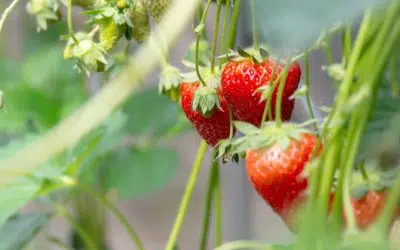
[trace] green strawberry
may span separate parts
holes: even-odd
[[[147,10],[144,4],[140,0],[135,2],[135,5],[133,11],[132,11],[128,14],[131,22],[132,23],[131,32],[131,36],[139,43],[143,42],[148,36],[150,32],[150,26],[148,14]]]
[[[143,0],[144,3],[147,8],[148,8],[150,15],[154,21],[158,22],[164,14],[168,8],[170,4],[171,1],[169,0]]]
[[[99,24],[99,35],[100,43],[103,49],[108,52],[112,50],[115,46],[124,33],[125,33],[126,27],[125,25],[120,25],[116,23],[115,22],[112,18],[106,18],[108,19],[101,20]]]

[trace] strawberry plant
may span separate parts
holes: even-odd
[[[26,28],[22,60],[15,62],[2,53],[0,75],[0,249],[11,250],[24,249],[46,225],[56,217],[62,217],[71,227],[66,242],[54,236],[47,238],[54,248],[97,250],[111,249],[106,239],[108,226],[105,217],[106,209],[111,212],[129,235],[133,245],[129,249],[149,249],[134,227],[111,199],[115,195],[121,200],[137,199],[164,188],[178,172],[178,154],[169,144],[170,139],[193,129],[200,141],[188,180],[165,246],[166,250],[179,249],[179,237],[206,153],[211,150],[208,185],[205,191],[204,216],[197,242],[192,242],[191,248],[207,249],[209,245],[211,220],[214,216],[214,250],[250,249],[354,250],[363,249],[400,249],[400,244],[391,233],[396,231],[400,210],[399,140],[400,108],[399,90],[400,0],[335,1],[315,1],[215,0],[26,0],[26,10],[30,21]],[[221,169],[228,167],[228,161],[237,164],[235,172],[243,168],[253,192],[273,210],[296,236],[290,244],[269,244],[265,242],[238,239],[230,242],[223,239]],[[333,102],[314,105],[311,65],[313,53],[323,53],[326,60],[318,67],[330,80],[334,94]],[[194,39],[180,65],[172,63],[171,49],[188,24],[193,26]],[[3,28],[9,15],[20,1],[14,0],[4,10],[0,20],[0,36],[7,36]],[[250,26],[252,45],[239,42],[239,25]],[[296,105],[303,106],[309,116],[296,123],[292,118]],[[158,87],[146,82],[146,77],[158,65]],[[22,207],[33,202],[44,208],[38,212],[23,212]],[[340,55],[335,58],[331,42],[337,38],[341,39]],[[77,14],[84,23],[78,23],[73,14]]]

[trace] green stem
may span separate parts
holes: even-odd
[[[309,53],[307,50],[305,53],[305,84],[307,88],[306,99],[309,112],[311,119],[315,119],[315,116],[313,108],[311,103],[310,92],[310,70],[309,57]],[[315,123],[313,123],[313,127],[315,131],[319,134],[317,124]]]
[[[211,165],[208,183],[207,188],[205,203],[203,221],[202,231],[200,241],[200,245],[199,249],[201,250],[205,250],[207,249],[207,245],[209,232],[209,226],[211,218],[211,214],[212,202],[213,198],[216,179],[217,169],[218,171],[218,166],[216,165],[217,161],[213,159],[211,159]]]
[[[203,11],[203,5],[202,1],[199,1],[199,5],[197,9],[196,16],[196,21],[197,25],[200,24],[201,20],[202,20],[202,16],[204,12]],[[206,40],[207,40],[207,34],[206,30],[204,30],[201,37]]]
[[[255,0],[251,0],[250,4],[251,6],[252,25],[253,38],[254,48],[257,52],[259,49],[259,39],[257,25],[256,17]]]
[[[351,53],[352,47],[352,23],[350,22],[348,22],[345,27],[345,29],[343,33],[342,41],[343,53],[343,58],[346,66],[348,59]]]
[[[234,6],[233,10],[231,23],[229,36],[228,41],[228,49],[232,49],[235,45],[237,31],[237,27],[239,19],[240,10],[241,6],[241,0],[234,0]]]
[[[260,242],[252,241],[248,241],[242,240],[240,241],[235,241],[227,243],[215,249],[216,250],[241,250],[245,249],[258,250],[270,250],[274,249],[272,245],[270,245]]]
[[[215,211],[215,247],[219,247],[222,243],[222,227],[223,229],[222,222],[222,200],[221,191],[220,172],[218,160],[214,160],[215,168],[216,173],[214,189]]]
[[[400,176],[398,176],[395,183],[392,187],[382,212],[380,216],[377,221],[378,228],[382,228],[380,229],[384,231],[382,232],[387,232],[388,228],[392,221],[394,212],[395,212],[398,207],[399,200],[400,196]]]
[[[0,22],[0,34],[2,30],[6,19],[13,9],[17,4],[20,1],[18,0],[13,0],[13,1],[4,11],[1,17]]]
[[[200,73],[199,66],[199,45],[201,37],[201,34],[204,32],[205,28],[205,23],[207,14],[212,1],[210,0],[208,0],[199,25],[198,27],[202,27],[201,28],[198,32],[197,30],[196,38],[196,42],[195,61],[195,67],[197,76],[202,86],[207,86],[206,82],[205,82]]]
[[[118,208],[114,206],[112,202],[111,202],[105,197],[85,186],[81,185],[76,185],[80,188],[86,191],[87,192],[94,198],[110,210],[117,219],[121,224],[129,235],[137,250],[144,250],[144,247],[142,242],[140,238],[136,232],[131,226],[127,219],[124,216],[119,210]]]
[[[233,132],[234,130],[233,121],[233,117],[232,110],[228,105],[227,109],[228,107],[228,110],[230,121],[229,139],[232,139],[234,134]]]
[[[96,250],[98,249],[96,243],[92,240],[90,236],[81,225],[75,222],[74,220],[63,207],[59,207],[57,210],[58,214],[62,216],[79,235],[80,237],[84,242],[88,250]]]
[[[165,250],[173,250],[176,242],[179,235],[180,230],[183,223],[186,212],[196,183],[197,179],[207,148],[207,144],[203,139],[199,146],[195,161],[194,162],[192,171],[187,183],[185,191],[176,217],[175,222],[170,234]]]
[[[73,29],[72,18],[72,0],[68,0],[67,11],[67,16],[68,30],[71,37],[77,45],[79,42],[75,36]]]
[[[276,125],[278,128],[281,127],[282,120],[281,111],[282,100],[285,84],[287,78],[288,72],[291,63],[291,59],[290,56],[287,60],[283,70],[280,77],[280,83],[278,88],[276,105],[275,109]]]
[[[226,0],[225,7],[223,25],[223,30],[221,38],[220,50],[220,54],[223,55],[227,53],[226,35],[227,31],[229,15],[229,10],[230,0]],[[219,68],[221,69],[223,64],[223,60],[221,58],[219,61]]]
[[[222,8],[222,4],[221,1],[218,1],[218,5],[217,6],[215,22],[214,26],[214,30],[212,46],[211,61],[210,68],[212,75],[215,71],[215,65],[217,45],[218,39],[219,29],[220,17]]]
[[[271,99],[273,92],[274,92],[278,82],[279,82],[279,77],[275,81],[275,77],[279,63],[278,63],[280,59],[278,58],[276,63],[273,69],[270,80],[268,84],[269,86],[273,85],[271,91],[269,98],[267,98],[266,105],[264,108],[263,114],[262,116],[261,125],[264,124],[267,119],[268,113],[268,112],[271,113]],[[270,114],[269,113],[269,118],[272,119],[272,115]]]

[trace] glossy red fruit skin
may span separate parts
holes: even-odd
[[[194,83],[183,83],[180,85],[181,97],[180,103],[183,111],[190,122],[192,123],[199,134],[210,146],[216,146],[220,140],[229,138],[230,128],[230,119],[227,104],[219,89],[217,91],[220,103],[221,108],[215,107],[214,111],[210,117],[206,117],[202,115],[199,111],[194,111],[192,108],[192,103],[194,96],[195,92],[200,86],[199,82]]]
[[[269,148],[264,148],[253,150],[248,150],[246,156],[246,171],[250,181],[257,192],[273,209],[278,214],[283,214],[287,208],[291,207],[294,202],[306,189],[308,184],[308,180],[300,175],[308,162],[317,143],[317,139],[313,134],[303,133],[298,141],[292,140],[284,152],[276,145]]]
[[[228,104],[232,109],[235,119],[242,121],[247,122],[259,127],[261,123],[262,117],[266,103],[266,101],[260,102],[261,93],[256,91],[258,88],[269,83],[275,66],[277,62],[272,59],[267,59],[261,63],[255,64],[251,59],[245,59],[238,62],[232,61],[226,64],[221,75],[221,84],[222,92]],[[301,72],[300,65],[295,61],[290,67],[287,77],[282,98],[281,113],[283,121],[290,120],[294,106],[295,101],[288,98],[295,92],[299,84],[301,76]],[[271,106],[272,116],[275,120],[275,113],[276,97],[279,85],[278,83],[272,95]],[[284,65],[278,64],[274,79],[276,79],[283,70]]]

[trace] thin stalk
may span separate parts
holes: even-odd
[[[75,36],[73,29],[72,18],[72,0],[68,0],[67,11],[67,18],[68,28],[69,34],[76,44],[79,44],[79,42]]]
[[[279,82],[279,78],[275,80],[274,80],[277,70],[279,63],[279,57],[274,67],[271,76],[270,80],[268,84],[269,86],[273,85],[272,87],[271,94],[267,101],[266,100],[266,105],[264,108],[263,114],[262,116],[261,125],[264,124],[267,119],[268,111],[271,112],[271,101],[273,93],[274,92],[278,82]],[[272,116],[271,113],[269,118],[272,119]]]
[[[222,221],[222,200],[220,176],[220,172],[218,160],[215,160],[215,168],[216,174],[215,179],[214,192],[215,220],[215,247],[221,246],[222,242],[222,228],[223,230]]]
[[[309,53],[307,50],[305,53],[305,84],[307,88],[306,99],[309,112],[311,119],[315,119],[315,116],[313,108],[311,103],[310,92],[310,70],[309,57]],[[319,134],[317,124],[315,123],[313,123],[313,127],[315,131]]]
[[[282,100],[285,84],[287,78],[288,72],[291,62],[291,58],[289,57],[282,71],[282,73],[280,77],[280,84],[278,88],[276,105],[275,109],[276,125],[278,128],[281,127],[282,120],[281,111]]]
[[[241,0],[234,0],[234,7],[233,9],[231,23],[229,36],[228,41],[228,48],[233,48],[235,44],[237,31],[237,27],[239,19],[240,10],[241,6]]]
[[[257,52],[259,49],[259,37],[257,25],[256,15],[255,0],[251,0],[250,4],[251,6],[252,25],[253,38],[254,48]]]
[[[215,184],[216,180],[216,176],[218,168],[217,168],[216,164],[217,160],[211,159],[211,165],[206,194],[204,211],[203,222],[202,231],[200,239],[200,245],[199,249],[201,250],[205,250],[207,249],[207,245],[209,233],[209,226],[211,219],[211,214],[212,204],[214,193]]]
[[[90,236],[90,234],[86,232],[84,228],[79,224],[75,222],[72,216],[68,214],[68,212],[62,207],[61,207],[57,209],[58,214],[64,218],[70,225],[79,235],[80,237],[84,242],[88,250],[96,250],[98,249],[96,244]]]
[[[348,22],[345,27],[345,29],[342,36],[343,57],[345,65],[346,66],[348,59],[351,53],[352,47],[352,23],[350,22]]]
[[[220,54],[222,55],[227,53],[227,49],[226,38],[228,24],[229,14],[229,9],[230,1],[232,0],[226,0],[225,7],[223,25],[223,30],[221,38],[220,50]],[[223,64],[223,60],[221,58],[219,61],[219,69],[221,69]]]
[[[220,17],[222,8],[222,4],[221,1],[218,1],[218,5],[217,6],[215,22],[214,26],[214,30],[212,46],[211,59],[210,69],[212,74],[215,73],[215,66],[216,54],[218,38],[219,30]]]
[[[207,5],[206,3],[205,9],[202,16],[199,26],[202,27],[200,31],[196,34],[196,42],[195,61],[195,67],[197,76],[202,86],[206,86],[207,85],[200,73],[199,66],[199,45],[201,37],[201,34],[204,32],[205,28],[205,23],[208,11],[212,1],[210,0],[208,0]]]
[[[130,236],[132,242],[138,250],[144,250],[144,247],[142,242],[139,236],[136,231],[132,228],[129,222],[116,206],[114,206],[112,202],[111,202],[105,197],[93,191],[89,188],[85,186],[81,185],[76,185],[80,188],[86,191],[87,192],[94,198],[99,202],[109,209],[121,224],[129,235],[129,238]]]
[[[175,222],[171,231],[165,250],[173,250],[174,247],[180,232],[189,203],[196,183],[198,176],[207,148],[207,144],[203,139],[199,146],[195,161],[194,162],[192,171],[187,183],[185,191],[176,217]]]
[[[17,4],[20,1],[18,0],[14,0],[4,11],[1,17],[0,22],[0,34],[2,30],[6,19],[13,9]]]

